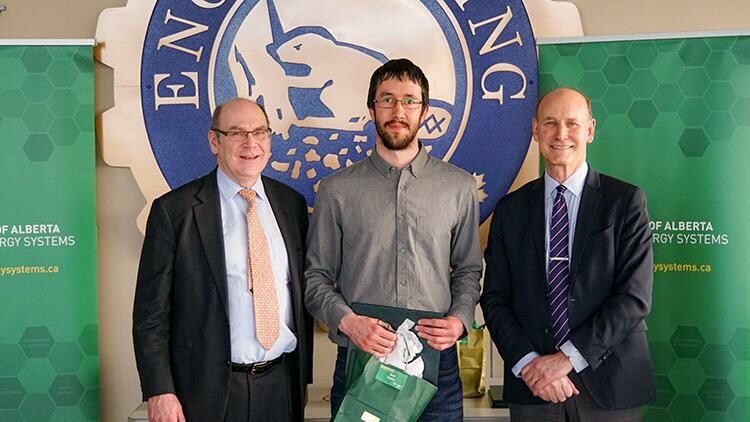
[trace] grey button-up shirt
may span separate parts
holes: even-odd
[[[479,217],[475,179],[463,170],[430,156],[422,147],[413,162],[400,171],[389,164],[374,151],[369,157],[323,180],[318,190],[308,237],[306,279],[306,305],[311,314],[329,327],[329,337],[339,345],[346,345],[347,339],[338,329],[341,318],[351,310],[349,303],[358,302],[437,312],[458,317],[468,329],[471,325],[479,296],[482,265],[479,236]]]

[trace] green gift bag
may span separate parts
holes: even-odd
[[[437,391],[437,387],[422,379],[380,362],[374,356],[358,350],[350,350],[347,380],[347,392],[334,419],[335,422],[409,422],[416,421],[429,403]]]

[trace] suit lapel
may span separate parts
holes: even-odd
[[[601,199],[601,195],[599,191],[600,184],[599,173],[593,169],[589,169],[582,194],[576,223],[570,272],[571,276],[570,281],[572,286],[576,279],[576,275],[580,265],[581,258],[590,234],[592,225],[591,223],[596,215]]]
[[[199,202],[193,209],[200,239],[212,273],[214,282],[221,301],[227,314],[227,302],[228,298],[225,257],[219,193],[216,176],[216,169],[204,178],[204,182],[196,196]]]
[[[532,235],[535,252],[534,256],[538,257],[537,264],[541,269],[541,273],[545,275],[546,282],[547,267],[545,261],[546,250],[545,237],[545,233],[544,178],[538,178],[531,191],[528,207],[531,211],[529,214],[529,225]]]
[[[283,194],[274,184],[274,182],[263,176],[264,188],[275,217],[283,238],[286,250],[290,260],[289,266],[293,268],[296,263],[296,254],[298,247],[295,234],[295,230],[297,230],[297,224],[293,215],[290,214],[291,210],[290,207],[285,206],[285,199]],[[293,258],[295,262],[291,262]]]

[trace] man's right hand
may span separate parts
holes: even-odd
[[[379,358],[383,357],[390,353],[395,345],[397,336],[394,332],[379,324],[380,320],[370,317],[358,315],[352,312],[345,315],[342,319],[338,328],[361,350],[374,355]],[[386,327],[389,327],[386,323]]]
[[[176,395],[171,393],[167,393],[150,397],[148,400],[148,417],[150,422],[185,422],[185,418],[182,409],[181,405]]]

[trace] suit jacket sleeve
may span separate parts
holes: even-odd
[[[586,266],[585,273],[580,273],[576,279],[589,279],[590,287],[587,292],[586,301],[592,304],[597,304],[597,309],[571,333],[571,340],[588,362],[592,369],[596,369],[614,350],[625,339],[635,330],[645,330],[644,320],[650,311],[653,282],[653,263],[652,240],[644,192],[638,188],[633,188],[619,207],[615,207],[614,221],[601,232],[591,234],[587,237],[584,254],[580,265]],[[595,263],[588,265],[584,262],[590,257],[604,254],[603,249],[610,252],[613,259],[613,265],[599,266]],[[591,258],[604,264],[608,258]]]
[[[504,213],[504,203],[502,199],[496,207],[492,219],[485,256],[486,265],[483,290],[480,302],[481,308],[491,337],[507,366],[511,367],[525,355],[535,350],[534,346],[519,322],[514,311],[513,278],[511,263],[508,259],[507,248],[515,246],[507,243],[515,241],[506,237],[504,225],[509,223]]]
[[[302,352],[307,354],[307,365],[305,377],[305,383],[310,385],[313,381],[313,355],[314,333],[314,323],[313,319],[304,305],[304,293],[306,289],[306,285],[304,277],[304,258],[305,254],[303,252],[302,256],[303,262],[300,263],[300,281],[302,297],[300,298],[301,306],[299,310],[303,315],[304,332],[305,340],[305,348]],[[302,198],[301,206],[297,207],[297,217],[299,225],[300,234],[303,246],[306,244],[306,240],[309,224],[306,201]]]
[[[133,338],[135,354],[144,400],[155,395],[175,392],[171,369],[169,347],[170,325],[170,295],[172,287],[172,277],[176,244],[176,237],[170,217],[161,200],[156,200],[152,205],[148,220],[139,266],[133,314]]]

